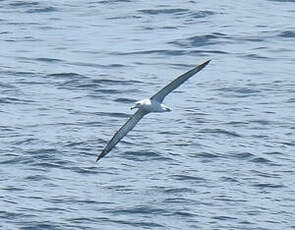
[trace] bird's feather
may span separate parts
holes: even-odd
[[[110,152],[115,145],[130,131],[135,127],[135,126],[148,112],[142,109],[138,109],[128,120],[114,135],[110,141],[107,144],[99,156],[98,156],[96,161],[97,161],[103,157],[109,152]]]
[[[151,100],[155,100],[161,103],[167,95],[177,88],[187,80],[194,75],[204,68],[204,67],[211,61],[209,60],[191,70],[183,74],[175,79],[151,97]]]
[[[146,110],[142,108],[139,108],[128,120],[114,135],[97,158],[97,161],[103,157],[110,152],[115,145],[130,131],[131,131],[140,120],[142,118],[147,114],[149,113],[147,108],[147,110]],[[177,88],[187,80],[195,74],[204,68],[210,61],[211,60],[209,60],[180,76],[171,82],[151,97],[149,101],[152,102],[150,106],[157,106],[162,103],[162,102],[167,95],[175,89]]]

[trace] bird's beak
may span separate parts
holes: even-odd
[[[132,110],[136,108],[137,107],[133,106],[130,108]]]

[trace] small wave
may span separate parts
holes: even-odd
[[[39,149],[27,151],[27,155],[28,154],[32,156],[37,158],[35,159],[47,159],[52,158],[52,156],[56,155],[58,151],[56,150],[58,149],[52,148],[46,148],[42,149],[43,148]]]
[[[21,76],[21,77],[25,75],[26,76],[36,76],[36,72],[24,71],[5,71],[5,75],[6,74],[14,76]]]
[[[230,131],[222,129],[201,129],[200,132],[203,133],[221,134],[222,134],[233,137],[241,137],[241,135],[233,131]]]
[[[52,168],[58,168],[63,169],[65,168],[65,164],[66,162],[64,161],[59,163],[49,162],[37,162],[30,164],[35,167],[37,171],[38,170],[46,171]]]
[[[160,29],[169,30],[175,30],[178,28],[175,26],[163,26],[159,28],[162,28]]]
[[[178,212],[174,212],[170,215],[173,216],[188,217],[192,217],[197,216],[193,213],[192,213],[185,211],[176,211]]]
[[[251,172],[260,177],[271,178],[271,179],[278,178],[279,178],[280,180],[281,176],[279,173],[275,172],[267,172],[255,170],[253,170],[255,169],[251,170]]]
[[[181,15],[187,12],[189,12],[189,10],[187,9],[177,8],[173,8],[175,9],[150,9],[138,10],[138,12],[140,12],[144,14],[154,15],[163,14],[174,14]]]
[[[18,187],[11,186],[8,186],[0,188],[3,190],[6,190],[11,192],[18,191],[24,191],[25,189]]]
[[[270,152],[264,152],[264,154],[271,155],[281,155],[284,153],[276,151],[272,151]]]
[[[27,180],[30,181],[35,181],[33,182],[37,181],[48,180],[48,178],[42,175],[32,175],[25,177],[26,182]]]
[[[164,8],[160,9],[147,9],[139,10],[137,11],[141,13],[144,15],[169,15],[178,17],[181,16],[185,15],[188,19],[187,21],[190,22],[189,20],[194,19],[198,19],[203,18],[216,14],[215,12],[211,11],[197,11],[181,8]]]
[[[35,58],[34,60],[42,62],[46,62],[50,63],[57,62],[64,62],[60,59],[52,58]]]
[[[9,3],[10,6],[17,7],[21,6],[22,7],[27,7],[36,6],[40,4],[37,2],[32,2],[22,1],[19,1],[15,2]]]
[[[225,176],[221,177],[221,180],[225,182],[235,182],[233,183],[240,182],[236,179],[231,177],[223,177]],[[222,200],[224,200],[223,198]]]
[[[197,54],[201,55],[202,53],[202,55],[207,54],[228,54],[230,53],[225,51],[219,50],[207,50],[201,49],[203,50],[196,50],[188,51],[188,54],[194,55],[192,54]]]
[[[119,68],[126,67],[125,65],[119,64],[111,64],[107,65],[95,63],[87,62],[68,62],[66,63],[70,65],[81,66],[89,67],[100,68],[104,68],[108,69]],[[88,52],[87,51],[83,51],[83,52],[87,53]],[[77,52],[81,52],[82,51],[77,51]],[[90,51],[88,53],[92,53]]]
[[[162,214],[168,212],[164,209],[151,208],[150,206],[137,206],[135,207],[128,208],[126,209],[122,209],[112,210],[109,212],[116,214],[149,214]]]
[[[32,9],[27,10],[26,13],[49,13],[58,11],[59,10],[55,7],[54,7],[48,6],[50,7],[44,7]]]
[[[14,129],[9,126],[4,126],[0,125],[0,128],[1,132],[6,132],[4,131],[11,132],[15,130],[16,129]]]
[[[138,55],[155,54],[163,55],[172,56],[170,55],[175,56],[185,55],[187,51],[181,50],[174,50],[170,49],[168,50],[145,50],[141,51],[125,52],[114,52],[113,55]]]
[[[122,118],[129,118],[130,116],[129,114],[121,113],[113,113],[109,112],[111,113],[105,112],[96,112],[95,114],[99,116],[115,117]]]
[[[284,145],[291,146],[295,146],[295,141],[291,141],[291,139],[288,143],[288,141],[282,141],[281,144]]]
[[[279,37],[288,38],[295,38],[295,31],[285,31],[283,32],[282,32],[278,35]],[[295,3],[295,0],[294,1]]]
[[[197,153],[199,154],[194,155],[195,157],[210,158],[218,158],[219,156],[219,155],[211,153],[203,152],[201,153]]]
[[[10,84],[6,83],[4,83],[0,82],[0,88],[12,89],[16,89],[16,87]]]
[[[100,0],[102,1],[98,1],[98,3],[103,4],[108,4],[123,3],[127,3],[132,1],[130,0],[106,0],[108,1],[104,0]],[[94,3],[96,2],[91,2]]]
[[[265,188],[281,188],[286,186],[273,184],[267,183],[258,183],[253,185],[254,187]]]
[[[295,103],[295,98],[291,98],[287,100],[287,103]]]
[[[143,17],[136,15],[124,15],[120,16],[117,16],[105,18],[108,20],[113,20],[111,21],[115,20],[130,19],[140,19]]]
[[[257,157],[255,158],[249,161],[252,161],[250,162],[261,163],[271,163],[271,161],[265,158],[261,157]]]
[[[230,156],[240,159],[243,159],[250,158],[254,156],[253,154],[248,152],[243,152],[245,153],[234,153]]]
[[[36,101],[30,100],[20,99],[13,97],[3,97],[1,98],[0,99],[0,105],[1,103],[6,104],[29,104],[34,102]]]
[[[215,12],[211,11],[200,11],[196,12],[192,12],[191,14],[192,18],[198,19],[200,18],[204,18],[208,16],[210,16],[216,14]]]
[[[216,216],[214,217],[213,218],[213,219],[222,220],[235,220],[239,218],[228,216]]]
[[[210,45],[219,43],[223,43],[225,42],[220,39],[224,38],[228,38],[227,37],[225,34],[219,33],[211,33],[213,34],[201,35],[193,36],[185,39],[173,41],[174,42],[170,42],[170,44],[173,44],[178,46],[187,48],[192,47],[197,47]]]
[[[163,201],[165,203],[171,204],[175,204],[179,203],[182,204],[189,203],[191,205],[197,202],[191,199],[179,197],[174,197],[176,198],[168,198]],[[161,190],[164,191],[166,190]]]
[[[247,121],[229,121],[231,122],[226,122],[223,124],[228,125],[235,127],[239,127],[244,126],[249,124],[249,122]]]
[[[93,83],[97,83],[107,85],[130,85],[138,83],[142,83],[141,81],[135,80],[120,80],[104,79],[95,79],[94,78]]]
[[[256,54],[249,54],[241,56],[249,59],[260,59],[269,60],[273,60],[274,58],[264,56]]]
[[[5,159],[3,155],[2,158],[0,162],[1,165],[9,165],[9,166],[18,164],[20,162],[18,157],[15,155],[11,154],[10,156],[4,156],[8,158],[9,159]]]
[[[189,188],[168,188],[170,189],[166,189],[162,192],[170,194],[183,193],[193,193],[197,192],[193,189]]]
[[[176,50],[170,49],[168,50],[147,50],[128,52],[114,52],[111,54],[116,55],[139,55],[154,54],[168,56],[177,56],[188,55],[188,54],[192,55],[199,54],[197,55],[214,54],[228,54],[228,52],[220,50],[191,50],[183,49],[179,50],[175,49]]]
[[[186,181],[186,180],[191,181],[205,181],[205,179],[200,177],[189,176],[185,175],[174,175],[171,177],[177,180]]]
[[[86,77],[84,76],[76,73],[70,72],[63,72],[65,73],[60,73],[48,74],[47,77],[51,77],[62,78],[67,78],[80,77],[78,78],[82,77]]]
[[[280,2],[295,2],[295,0],[269,0],[267,1]]]
[[[39,26],[39,29],[42,30],[58,30],[58,28],[57,27],[49,26]],[[35,39],[36,42],[36,40],[39,41],[43,41],[39,39],[37,39],[39,40]]]
[[[120,94],[123,92],[121,90],[111,89],[98,89],[94,91],[97,93],[101,93],[105,95],[106,94],[110,94],[111,95],[116,94]]]
[[[90,87],[92,83],[89,83],[89,78],[83,75],[77,73],[71,72],[63,72],[61,73],[55,73],[46,75],[46,77],[53,80],[54,84],[61,88],[67,88],[65,89],[71,88],[69,89],[85,88]],[[97,87],[96,85],[95,90]]]
[[[41,25],[40,23],[36,22],[8,22],[5,24],[10,25],[26,26]],[[12,40],[15,41],[17,40]]]
[[[118,98],[113,101],[123,103],[129,104],[133,103],[137,100],[126,98]]]
[[[245,87],[225,87],[223,88],[219,88],[215,90],[219,91],[228,92],[232,92],[242,94],[253,94],[261,92],[258,90],[252,89]]]
[[[92,174],[97,174],[98,172],[96,167],[83,167],[85,168],[81,167],[70,167],[70,169],[74,172],[79,173],[84,175],[89,174],[87,175]]]
[[[155,223],[156,222],[140,221],[135,221],[121,220],[117,220],[111,219],[113,220],[108,220],[111,222],[124,225],[128,225],[136,227],[138,229],[145,229],[158,228],[162,227],[161,228],[165,227],[163,225]]]
[[[18,146],[21,145],[30,145],[38,141],[38,139],[29,137],[27,138],[22,139],[24,140],[15,141],[14,144]]]
[[[160,131],[159,134],[164,135],[164,134],[171,135],[179,135],[175,132],[167,131]]]
[[[58,229],[60,228],[60,224],[57,224],[51,221],[47,221],[41,220],[43,221],[31,221],[26,223],[25,227],[22,228],[25,229],[49,229],[51,230]]]
[[[161,155],[157,153],[150,151],[127,151],[124,153],[124,157],[129,160],[141,161],[152,160],[156,158],[161,157]]]
[[[249,120],[249,123],[254,123],[262,125],[270,125],[274,123],[275,122],[273,122],[266,120]]]
[[[72,224],[79,224],[92,223],[93,221],[93,219],[91,218],[82,217],[78,217],[76,218],[68,218],[67,221],[68,221]],[[60,210],[53,208],[55,209],[53,209],[49,211],[54,211],[55,213],[59,211],[63,211],[61,210]],[[47,211],[49,210],[47,209],[46,209]]]

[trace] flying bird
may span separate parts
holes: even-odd
[[[183,74],[175,79],[164,87],[150,98],[138,101],[135,104],[131,109],[137,109],[137,110],[120,129],[116,132],[112,138],[107,144],[103,150],[98,156],[96,161],[100,160],[103,157],[111,151],[114,147],[123,137],[127,135],[128,132],[132,130],[139,121],[147,114],[151,112],[169,112],[172,110],[162,103],[165,97],[170,93],[177,88],[187,80],[204,68],[210,61],[210,59],[202,64],[197,66],[191,70]]]

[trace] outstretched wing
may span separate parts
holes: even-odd
[[[147,112],[142,109],[138,109],[128,120],[114,135],[110,141],[107,144],[103,150],[97,158],[96,162],[97,161],[103,157],[112,150],[112,149],[128,132],[134,128],[136,124],[140,121],[140,119],[144,117],[148,112]]]
[[[187,80],[195,74],[204,68],[210,61],[211,60],[209,60],[204,63],[185,73],[174,80],[167,85],[150,98],[153,100],[155,100],[161,103],[168,94],[177,88]]]

